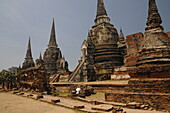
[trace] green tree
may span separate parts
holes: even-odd
[[[5,87],[5,77],[2,75],[0,75],[0,85],[1,83],[3,90]]]
[[[1,72],[0,73],[0,84],[2,84],[2,88],[11,89],[15,86],[16,82],[16,78],[15,74],[7,71],[3,71]]]

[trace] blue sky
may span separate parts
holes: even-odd
[[[48,41],[49,41],[52,19],[55,18],[55,25],[56,29],[57,41],[58,45],[69,64],[69,67],[72,71],[76,66],[81,56],[81,52],[80,48],[83,41],[87,36],[88,30],[94,25],[94,21],[96,14],[97,0],[0,0],[0,70],[9,68],[13,66],[18,66],[23,63],[25,57],[28,40],[29,36],[31,37],[32,50],[34,61],[39,57],[40,52],[43,53],[47,47]],[[148,5],[147,0],[105,0],[105,6],[112,23],[119,32],[121,26],[125,36],[128,35],[139,32],[144,32],[146,25],[147,13]],[[157,0],[157,5],[161,16],[163,21],[163,25],[165,29],[165,32],[170,31],[170,0]]]

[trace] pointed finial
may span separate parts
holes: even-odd
[[[31,45],[30,36],[29,38],[28,45],[26,55],[24,62],[22,66],[22,69],[26,69],[27,68],[35,66],[34,65],[34,63],[31,50]]]
[[[120,27],[120,32],[122,32],[122,27]]]
[[[121,26],[120,28],[120,33],[119,38],[119,42],[124,42],[125,41],[123,32]]]
[[[107,15],[107,14],[104,4],[104,0],[98,0],[97,11],[96,18],[94,22],[96,23],[94,24],[108,23],[110,22],[110,19]]]
[[[146,25],[148,26],[146,29],[146,30],[159,27],[163,29],[164,28],[160,25],[162,22],[162,20],[160,15],[158,11],[157,4],[156,6],[156,1],[154,0],[149,0],[149,6],[148,13],[148,17]]]
[[[32,58],[31,45],[30,39],[31,40],[29,35],[29,39],[27,49],[26,58]]]
[[[27,50],[30,49],[31,49],[31,44],[30,40],[31,40],[29,35],[28,47]]]
[[[123,33],[122,27],[120,27],[120,28],[120,33],[124,34]]]
[[[98,0],[97,11],[96,18],[100,16],[107,16],[107,13],[104,5],[104,1],[102,0]]]
[[[40,54],[39,59],[42,60],[42,56],[40,51]]]
[[[54,17],[53,19],[52,26],[51,30],[50,39],[48,46],[49,47],[56,47],[57,49],[58,46],[56,42],[55,28]]]

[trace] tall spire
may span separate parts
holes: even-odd
[[[39,59],[42,60],[42,56],[40,52],[40,54]]]
[[[164,28],[160,25],[162,22],[162,20],[158,11],[157,4],[156,6],[156,1],[154,0],[149,0],[149,5],[148,16],[147,23],[146,23],[148,27],[147,26],[146,30],[159,27],[163,29]]]
[[[56,42],[55,28],[54,18],[53,17],[52,30],[51,28],[50,40],[48,46],[49,47],[57,47],[58,46]]]
[[[30,67],[33,67],[34,66],[34,62],[32,56],[31,47],[30,36],[29,38],[28,45],[26,55],[24,62],[22,66],[22,69],[26,69]]]
[[[107,15],[107,12],[105,8],[104,1],[105,0],[98,0],[97,11],[95,22],[97,24],[104,22],[105,22],[109,23],[110,19]]]
[[[28,47],[27,48],[26,59],[32,59],[31,44],[30,42],[30,38],[29,36]]]
[[[122,33],[122,28],[120,28],[120,33],[119,40],[120,42],[124,42],[125,41],[123,31]]]
[[[96,18],[100,16],[107,16],[107,13],[104,5],[104,1],[102,0],[98,0],[97,11],[97,13]]]

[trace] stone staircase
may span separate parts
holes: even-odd
[[[78,65],[71,75],[68,77],[68,81],[71,82],[72,82],[74,78],[75,78],[79,71],[82,67],[85,61],[86,60],[82,60]]]

